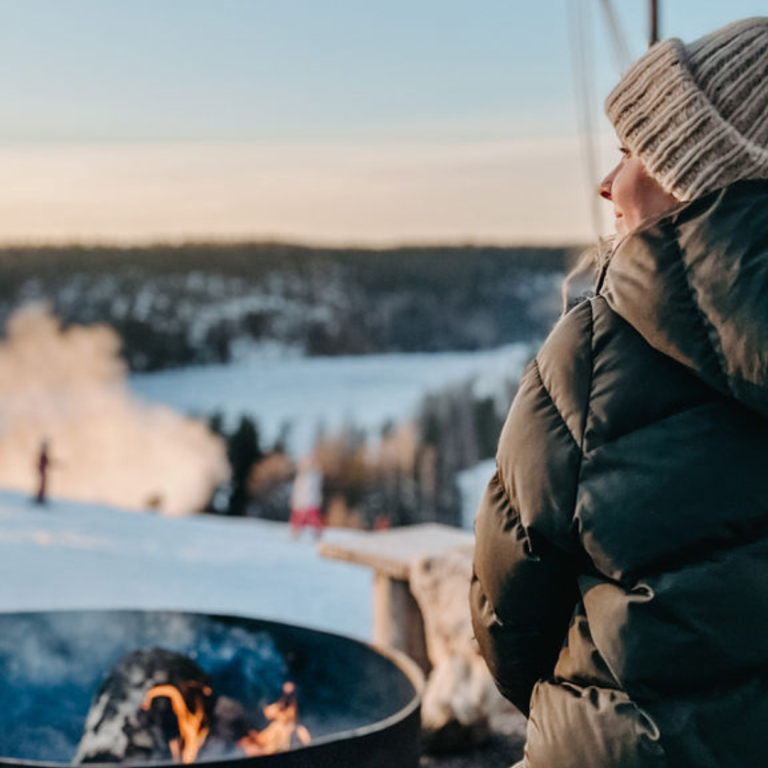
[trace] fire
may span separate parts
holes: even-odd
[[[211,687],[198,685],[193,688],[195,695],[194,707],[191,712],[184,697],[179,689],[172,685],[161,685],[151,688],[147,693],[141,709],[148,710],[155,698],[164,697],[169,698],[178,723],[179,737],[171,740],[169,746],[174,761],[189,764],[194,762],[209,733],[209,722],[205,709],[205,698],[212,695]]]
[[[303,746],[311,743],[311,737],[307,728],[298,723],[298,705],[295,687],[294,683],[288,682],[283,685],[283,693],[280,699],[264,708],[264,714],[270,722],[262,731],[251,730],[248,735],[239,741],[238,745],[248,757],[270,754],[291,749],[291,743],[294,736]]]
[[[190,709],[182,692],[174,685],[161,685],[151,688],[147,693],[141,709],[149,710],[154,699],[164,697],[169,699],[178,723],[179,737],[172,739],[168,745],[175,763],[191,764],[195,761],[210,732],[210,722],[206,713],[205,700],[213,694],[210,687],[191,681],[185,687],[194,694],[194,707]],[[247,757],[258,756],[290,750],[294,739],[302,745],[311,743],[311,737],[307,728],[298,722],[298,705],[295,685],[291,682],[285,682],[282,695],[277,701],[266,706],[263,711],[269,723],[262,731],[250,730],[247,735],[238,741],[238,745]]]

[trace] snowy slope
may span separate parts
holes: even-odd
[[[231,419],[246,414],[255,417],[267,440],[275,439],[283,423],[293,423],[289,446],[297,455],[309,451],[319,424],[331,429],[341,427],[347,420],[363,428],[376,429],[389,420],[397,421],[409,418],[425,393],[472,379],[480,395],[501,393],[505,381],[518,378],[535,347],[521,343],[487,351],[455,353],[375,355],[354,357],[265,359],[223,365],[185,368],[172,371],[132,376],[129,382],[132,390],[143,399],[164,404],[183,412],[205,415],[219,411]]]
[[[44,510],[31,505],[23,495],[0,492],[0,611],[63,608],[160,608],[253,615],[369,638],[372,618],[370,599],[371,576],[364,568],[318,559],[311,539],[293,541],[284,525],[254,520],[235,520],[198,516],[173,519],[57,500]],[[506,379],[518,377],[531,351],[530,345],[517,345],[487,352],[275,360],[266,360],[132,377],[130,386],[139,396],[190,412],[207,413],[220,410],[233,419],[244,412],[257,418],[268,439],[275,436],[285,420],[294,422],[291,447],[298,453],[308,449],[319,422],[330,428],[352,418],[360,426],[376,428],[389,419],[408,418],[424,394],[473,377],[479,394],[494,394]],[[462,476],[467,528],[493,465],[488,464]],[[345,536],[343,531],[328,531],[328,536]]]
[[[462,526],[465,530],[474,531],[474,520],[487,487],[496,469],[496,459],[483,460],[475,466],[459,473],[457,479],[462,499]]]
[[[0,611],[76,608],[159,608],[253,616],[334,631],[366,640],[370,639],[372,616],[370,597],[372,579],[366,569],[317,557],[312,539],[292,540],[286,525],[254,520],[224,519],[207,516],[173,518],[119,511],[110,508],[55,501],[47,507],[38,508],[21,495],[6,492],[0,493]],[[327,531],[327,536],[344,537],[344,531]]]

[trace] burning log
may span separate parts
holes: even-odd
[[[258,730],[248,719],[241,704],[227,696],[215,697],[208,676],[188,657],[160,649],[133,652],[120,661],[103,683],[92,703],[74,763],[172,760],[177,763],[191,764],[201,756],[261,756],[287,750],[311,743],[310,733],[298,720],[298,703],[295,684],[285,682],[280,699],[262,708],[265,726]]]
[[[145,761],[180,759],[195,754],[207,736],[214,704],[210,681],[207,675],[188,657],[161,649],[138,650],[123,658],[102,683],[90,707],[82,737],[73,762],[79,764],[100,762]],[[188,721],[177,715],[185,710],[190,717]],[[192,734],[197,727],[198,735]]]

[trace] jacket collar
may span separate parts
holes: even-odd
[[[615,312],[625,319],[656,349],[695,371],[706,383],[768,417],[768,181],[744,181],[680,206],[638,229],[617,245],[598,288]]]

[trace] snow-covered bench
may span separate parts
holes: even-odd
[[[413,562],[426,558],[439,558],[457,549],[471,552],[474,538],[471,533],[440,524],[424,524],[368,532],[362,531],[338,541],[319,543],[319,552],[322,556],[370,567],[374,572],[373,599],[374,614],[373,643],[401,650],[412,658],[428,673],[431,667],[427,651],[424,623],[420,608],[409,588]]]
[[[474,536],[470,533],[441,525],[427,524],[417,526],[354,534],[338,542],[326,542],[320,545],[321,555],[370,567],[374,572],[374,642],[403,651],[420,664],[428,676],[422,703],[422,721],[425,747],[434,752],[470,747],[483,740],[502,721],[505,732],[516,734],[521,744],[525,734],[525,720],[497,691],[473,640],[468,599]]]

